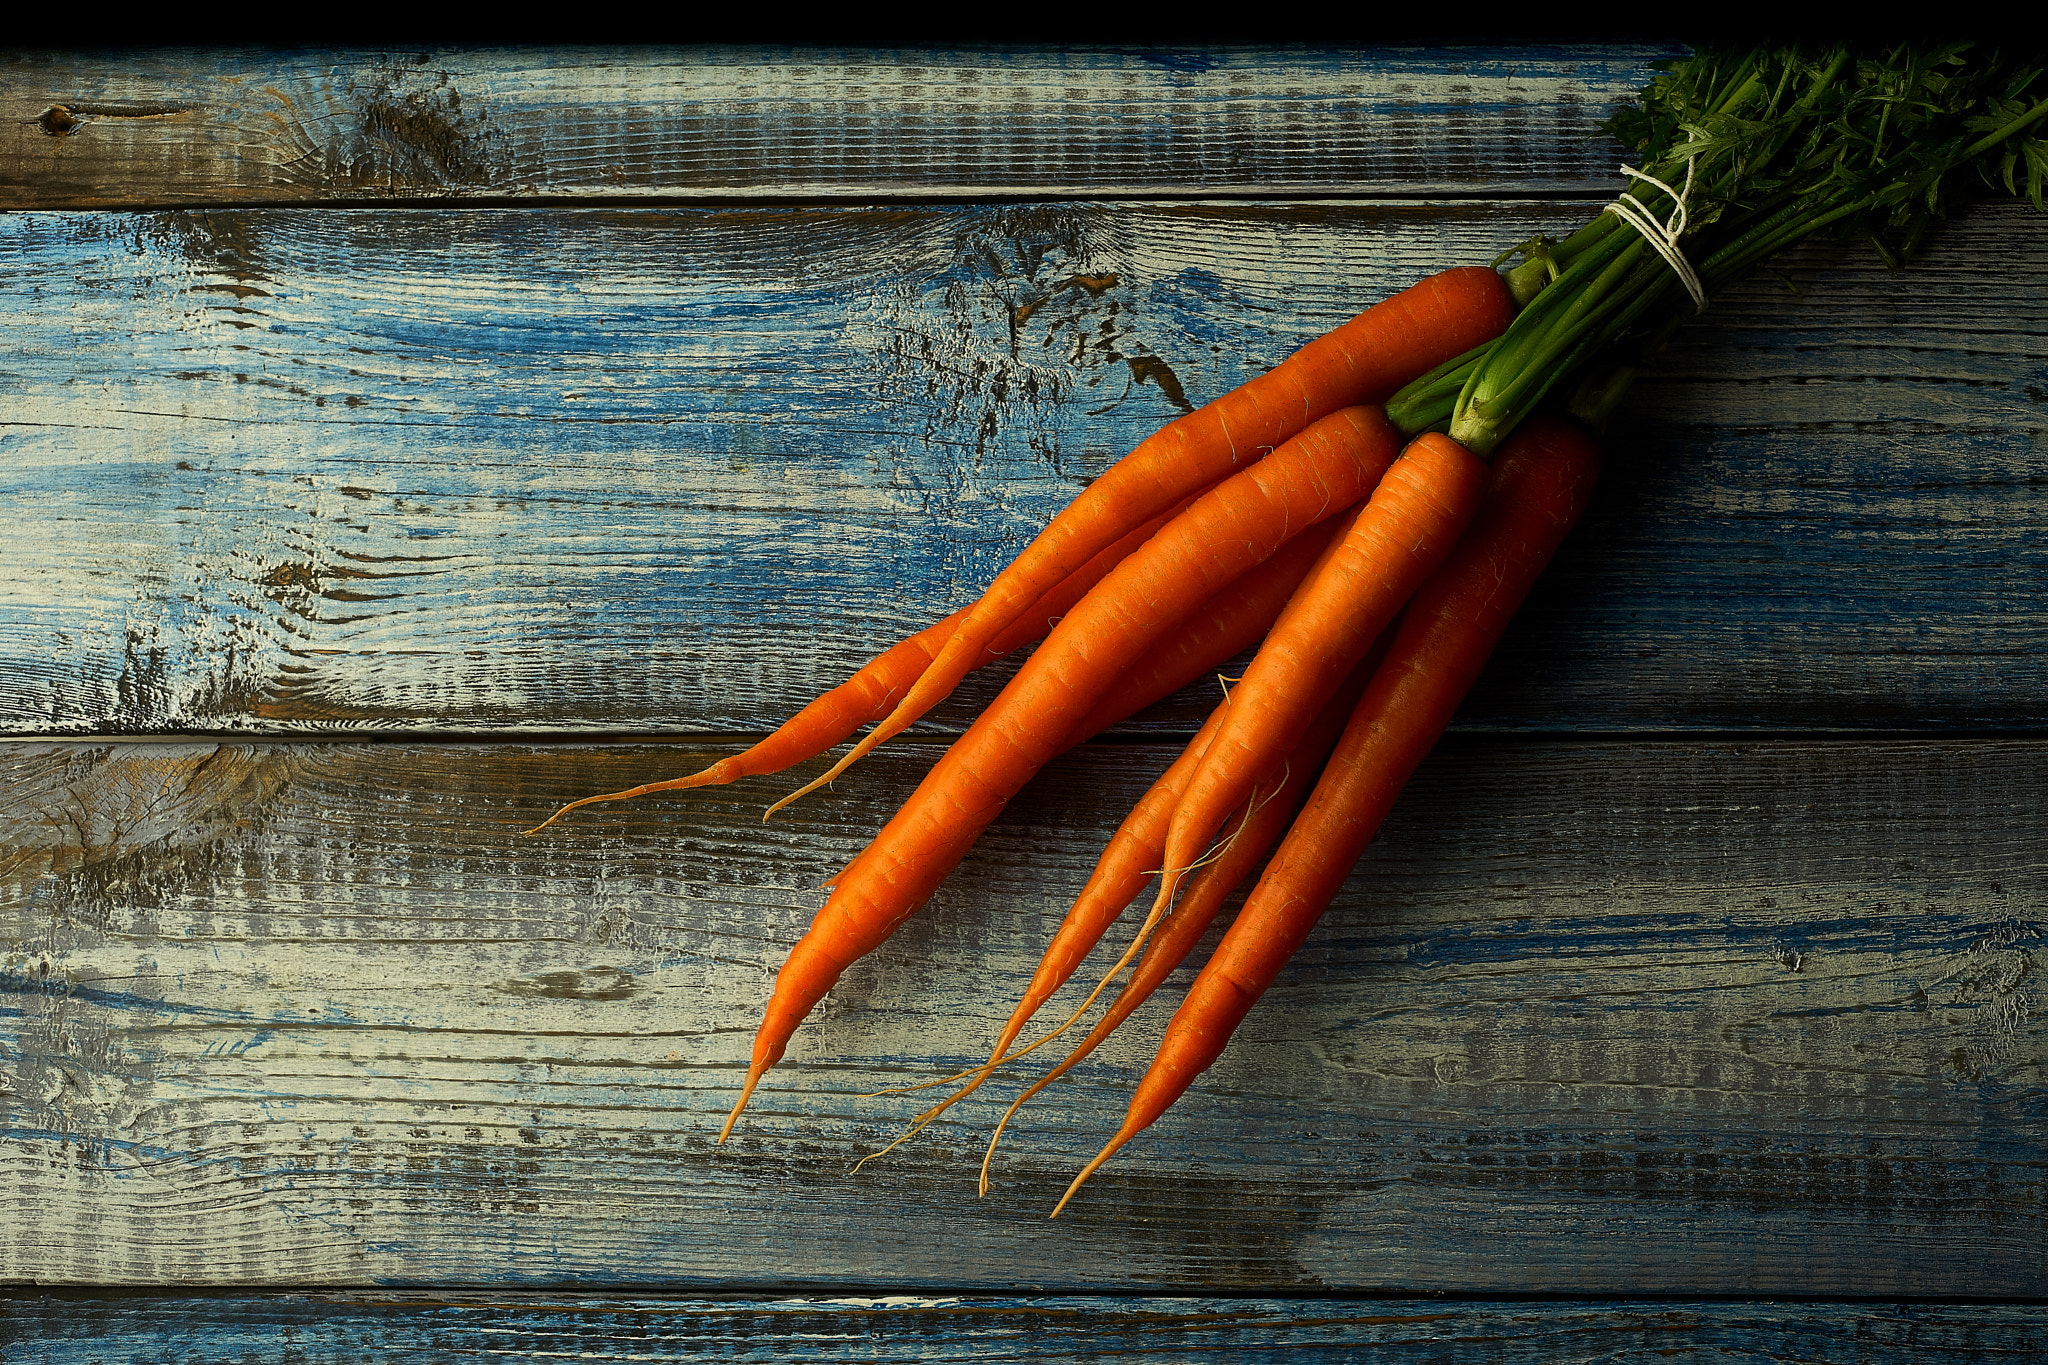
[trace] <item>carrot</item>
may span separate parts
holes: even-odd
[[[1240,681],[1231,714],[1202,757],[1174,814],[1163,853],[1159,909],[1170,904],[1180,872],[1193,864],[1232,808],[1244,802],[1252,783],[1280,756],[1294,747],[1318,711],[1424,579],[1450,551],[1478,507],[1487,480],[1487,465],[1447,437],[1427,432],[1407,447],[1316,575],[1297,591]]]
[[[1318,713],[1297,746],[1263,775],[1248,798],[1225,823],[1235,831],[1226,845],[1191,877],[1181,897],[1156,927],[1148,947],[1144,927],[1109,977],[1143,946],[1146,950],[1137,970],[1092,1031],[1053,1069],[1014,1099],[990,1139],[981,1172],[980,1192],[985,1196],[989,1188],[988,1168],[1003,1129],[1022,1105],[1086,1057],[1163,983],[1206,931],[1233,890],[1280,841],[1393,637],[1386,630]],[[1223,707],[1182,757],[1199,756]],[[1155,832],[1152,849],[1155,855],[1163,842],[1163,829]],[[998,1046],[990,1065],[1014,1037],[1014,1030]]]
[[[1071,734],[1070,743],[1080,743],[1240,655],[1266,635],[1296,588],[1347,522],[1340,516],[1308,529],[1206,602],[1118,678]]]
[[[1030,1018],[1065,983],[1108,928],[1159,870],[1165,837],[1174,813],[1213,736],[1224,728],[1233,707],[1228,696],[1212,712],[1185,749],[1140,801],[1108,842],[1093,873],[1053,936],[1027,989],[991,1051],[988,1069],[1004,1056]],[[1297,583],[1312,577],[1342,540],[1331,534],[1306,574],[1297,575]],[[1333,532],[1348,528],[1352,517],[1333,518]]]
[[[1189,743],[1136,804],[1106,844],[1090,876],[1054,934],[1020,1002],[1006,1022],[980,1075],[983,1079],[1006,1054],[1036,1010],[1065,983],[1106,930],[1156,873],[1166,824],[1206,746],[1228,713],[1228,699],[1218,704]]]
[[[973,1094],[1001,1062],[1015,1055],[1007,1051],[1030,1018],[1068,979],[1114,921],[1156,873],[1167,825],[1202,750],[1228,711],[1226,697],[1111,837],[1090,877],[1049,944],[1034,977],[984,1064],[949,1080],[967,1079],[968,1083],[917,1117],[900,1137],[862,1161],[875,1159],[916,1134],[955,1104]],[[1314,527],[1226,589],[1123,676],[1069,737],[1068,748],[1080,743],[1240,652],[1270,626],[1295,588],[1321,564],[1352,519],[1346,515]],[[1023,1051],[1038,1047],[1064,1031],[1065,1025]]]
[[[1347,408],[1317,421],[1266,459],[1213,488],[1120,565],[1064,619],[960,740],[955,742],[837,886],[779,975],[755,1043],[746,1082],[724,1130],[729,1129],[766,1070],[779,1060],[800,1022],[852,962],[877,946],[932,893],[1009,799],[1066,741],[1118,674],[1205,599],[1309,527],[1348,507],[1378,481],[1398,450],[1399,436],[1378,409]]]
[[[1228,700],[1214,708],[1203,726],[1114,834],[1054,938],[1031,984],[986,1063],[947,1080],[968,1078],[968,1084],[916,1118],[898,1138],[854,1167],[887,1153],[974,1092],[1001,1061],[1028,1019],[1067,979],[1105,931],[1156,872],[1166,826],[1199,753],[1223,715]],[[1238,654],[1268,629],[1292,593],[1350,522],[1347,516],[1311,528],[1221,592],[1136,665],[1127,671],[1067,739],[1070,749]],[[848,876],[861,854],[824,887]]]
[[[1238,916],[1170,1022],[1155,1061],[1141,1080],[1120,1129],[1072,1183],[1053,1216],[1114,1153],[1166,1111],[1200,1072],[1221,1056],[1231,1034],[1334,897],[1417,765],[1435,744],[1532,585],[1586,505],[1599,465],[1598,447],[1582,428],[1566,420],[1539,416],[1526,421],[1497,456],[1481,511],[1456,550],[1414,596],[1385,658],[1344,731],[1314,792]]]
[[[577,809],[591,804],[630,799],[658,792],[726,784],[744,777],[772,773],[815,756],[843,741],[861,726],[887,716],[897,698],[913,683],[972,608],[962,608],[940,622],[908,637],[868,662],[846,682],[817,698],[766,738],[741,753],[727,757],[694,774],[585,798],[564,805],[544,822],[522,833],[532,836]],[[1124,535],[1046,593],[1031,609],[992,638],[980,663],[992,662],[1043,636],[1106,574],[1199,496],[1199,490]]]
[[[1191,683],[1256,643],[1270,628],[1291,595],[1348,520],[1337,518],[1313,527],[1287,543],[1268,560],[1241,576],[1186,618],[1138,662],[1124,672],[1068,737],[1067,749],[1083,742]],[[831,887],[851,869],[852,862],[820,886]],[[1157,866],[1155,839],[1152,866]],[[1161,816],[1171,816],[1170,805]]]
[[[1075,565],[1187,492],[1239,469],[1329,414],[1351,405],[1380,403],[1407,382],[1497,336],[1511,320],[1514,304],[1498,274],[1487,267],[1459,267],[1429,277],[1301,348],[1276,368],[1149,436],[1066,507],[992,584],[902,701],[832,769],[791,796],[793,800],[832,780],[858,759],[911,724],[956,687],[992,636]]]
[[[855,1166],[880,1156],[917,1134],[954,1105],[974,1093],[1000,1063],[1018,1055],[1007,1051],[1037,1008],[1061,987],[1108,927],[1153,876],[1167,820],[1199,756],[1226,713],[1228,701],[1218,703],[1192,739],[1140,800],[1108,841],[1090,877],[1054,935],[1031,982],[984,1064],[936,1084],[965,1079],[967,1083],[921,1114],[896,1139]]]

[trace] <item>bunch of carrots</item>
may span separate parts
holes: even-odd
[[[1204,935],[1235,887],[1258,871],[1252,890],[1173,1017],[1120,1127],[1060,1201],[1170,1106],[1211,1063],[1330,903],[1415,769],[1442,733],[1519,605],[1586,506],[1601,463],[1596,438],[1642,361],[1726,282],[1816,232],[1861,232],[1895,265],[1916,247],[1962,171],[2014,191],[2020,166],[2037,208],[2048,167],[2039,72],[2019,60],[1957,48],[1700,53],[1674,64],[1608,127],[1638,154],[1635,193],[1564,240],[1523,243],[1519,266],[1449,268],[1382,302],[1245,385],[1157,432],[1084,490],[970,606],[887,650],[761,742],[694,775],[576,801],[576,807],[781,771],[873,727],[823,775],[771,806],[770,814],[832,779],[946,698],[968,672],[1035,641],[1037,648],[865,849],[829,883],[832,892],[779,974],[721,1142],[807,1015],[844,973],[924,904],[1014,795],[1053,757],[1257,646],[1244,674],[1113,835],[983,1065],[910,1129],[921,1129],[1005,1063],[1061,1035],[1127,967],[1131,975],[1081,1044],[1010,1106],[989,1148],[1020,1105],[1081,1060],[1152,995]],[[1068,1023],[1020,1049],[1024,1029],[1156,877],[1152,903],[1120,958]]]

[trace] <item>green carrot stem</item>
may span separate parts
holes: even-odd
[[[1701,52],[1667,66],[1634,109],[1619,112],[1609,126],[1659,186],[1639,181],[1627,191],[1650,212],[1683,232],[1677,245],[1710,293],[1803,239],[1848,230],[1866,235],[1889,264],[1909,258],[1942,208],[1954,172],[1975,166],[1987,182],[2025,167],[2028,197],[2039,204],[2048,169],[2048,99],[2021,100],[2041,76],[2030,52],[1978,54],[1967,43],[1920,49],[1904,43],[1887,50],[1760,48],[1741,53]],[[1508,329],[1482,356],[1463,358],[1404,391],[1389,404],[1406,430],[1441,424],[1483,456],[1565,379],[1612,348],[1656,346],[1695,306],[1671,267],[1632,224],[1605,212],[1554,245],[1532,242],[1515,274],[1523,292],[1537,290]],[[1443,406],[1453,384],[1458,390],[1447,416]]]

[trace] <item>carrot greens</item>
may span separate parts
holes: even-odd
[[[1636,107],[1621,110],[1604,126],[1639,164],[1626,191],[1650,220],[1671,226],[1670,244],[1689,265],[1706,299],[1785,249],[1820,234],[1860,237],[1891,267],[1901,266],[1919,249],[1932,225],[1973,185],[2021,192],[2039,209],[2048,177],[2048,82],[2035,55],[1957,44],[1930,49],[1902,46],[1866,54],[1785,47],[1738,53],[1709,50],[1665,64]],[[1645,232],[1608,210],[1560,242],[1537,238],[1519,249],[1525,260],[1508,275],[1511,292],[1526,304],[1501,338],[1409,385],[1387,405],[1396,425],[1413,432],[1440,425],[1477,454],[1486,455],[1554,391],[1602,351],[1650,352],[1702,306]]]

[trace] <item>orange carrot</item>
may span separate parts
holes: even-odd
[[[1348,408],[1317,421],[1268,457],[1205,494],[1120,565],[1064,619],[972,727],[952,746],[838,885],[780,972],[755,1044],[746,1082],[725,1128],[727,1132],[765,1071],[779,1059],[799,1024],[847,966],[879,944],[932,894],[1007,801],[1066,741],[1120,672],[1217,589],[1271,556],[1285,541],[1348,507],[1377,482],[1398,450],[1399,436],[1378,409]]]
[[[1137,662],[1121,674],[1069,737],[1076,745],[1211,672],[1257,643],[1267,632],[1315,562],[1348,522],[1341,516],[1310,528],[1201,606]]]
[[[989,1068],[1002,1059],[1037,1009],[1067,981],[1106,930],[1157,872],[1166,824],[1206,746],[1223,721],[1230,703],[1226,700],[1218,704],[1180,754],[1138,802],[1107,843],[1092,873],[1054,934],[1033,977],[990,1053]]]
[[[1142,927],[1123,960],[1145,947],[1139,967],[1092,1031],[1055,1068],[1016,1097],[991,1136],[981,1172],[980,1193],[988,1193],[988,1167],[1004,1127],[1023,1104],[1085,1058],[1157,989],[1196,945],[1237,885],[1269,854],[1285,833],[1392,639],[1392,631],[1386,631],[1328,700],[1292,751],[1263,775],[1245,804],[1234,810],[1225,825],[1234,832],[1228,843],[1190,878],[1179,900],[1157,925],[1148,947]],[[1182,758],[1199,757],[1224,707],[1220,709]],[[1164,829],[1156,829],[1150,848],[1155,859],[1163,843]],[[1016,1034],[1012,1030],[991,1056],[991,1067]]]
[[[978,1089],[1003,1059],[1028,1020],[1068,979],[1114,921],[1157,872],[1166,829],[1189,776],[1228,708],[1226,697],[1111,837],[1090,877],[1054,935],[1022,1000],[1013,1012],[986,1063],[964,1074],[968,1083],[919,1116],[894,1142],[864,1160],[873,1159],[909,1138]],[[1240,652],[1272,624],[1292,592],[1327,556],[1353,518],[1343,515],[1310,529],[1218,596],[1129,671],[1068,737],[1071,748]]]
[[[744,777],[772,773],[815,756],[843,741],[862,725],[882,718],[920,674],[972,608],[962,608],[945,619],[904,640],[868,662],[846,682],[817,698],[766,738],[741,753],[727,757],[694,774],[579,799],[564,806],[524,835],[536,834],[574,810],[591,804],[630,799],[658,792],[726,784]],[[1199,496],[1198,491],[1127,533],[1045,594],[1030,610],[992,638],[980,663],[991,662],[1044,635],[1106,574]]]
[[[863,1160],[873,1159],[900,1145],[978,1089],[1001,1062],[1010,1059],[1009,1048],[1037,1008],[1060,988],[1108,927],[1155,874],[1166,825],[1188,775],[1227,710],[1228,700],[1218,703],[1200,729],[1136,805],[1109,840],[1090,877],[1054,935],[1023,998],[1007,1022],[986,1063],[951,1080],[966,1079],[967,1083],[918,1116],[896,1140]]]
[[[1085,1180],[1138,1132],[1156,1120],[1223,1051],[1231,1034],[1334,897],[1417,765],[1434,745],[1532,585],[1586,505],[1599,465],[1597,446],[1582,428],[1566,420],[1539,416],[1524,423],[1497,455],[1482,510],[1454,553],[1413,597],[1386,658],[1376,672],[1306,807],[1170,1023],[1154,1064],[1142,1078],[1119,1130],[1074,1181],[1058,1206],[1064,1207]]]
[[[1301,586],[1265,640],[1237,688],[1231,714],[1206,751],[1176,809],[1164,849],[1159,909],[1169,906],[1180,873],[1194,864],[1231,809],[1245,801],[1251,784],[1280,756],[1294,747],[1318,711],[1416,589],[1449,552],[1476,511],[1487,481],[1487,466],[1459,444],[1440,434],[1426,433],[1407,447],[1316,575]]]
[[[1460,267],[1429,277],[1305,346],[1273,370],[1154,433],[1077,497],[993,583],[900,704],[827,773],[792,795],[793,800],[836,778],[847,767],[915,721],[957,686],[992,636],[1080,561],[1189,491],[1242,467],[1323,417],[1349,405],[1379,403],[1409,381],[1501,334],[1515,307],[1498,273],[1483,267]]]
[[[1170,821],[1212,737],[1224,727],[1233,707],[1228,696],[1213,711],[1177,759],[1138,803],[1109,841],[1092,874],[1052,938],[1027,989],[992,1049],[988,1069],[997,1064],[1038,1009],[1066,982],[1114,921],[1158,871]],[[1297,583],[1309,581],[1341,543],[1341,536],[1356,514],[1332,519],[1332,532],[1307,572],[1297,576]],[[977,1080],[957,1097],[963,1097],[981,1082]]]
[[[1209,673],[1257,642],[1269,629],[1292,594],[1348,520],[1342,517],[1314,526],[1286,544],[1269,559],[1240,577],[1185,619],[1139,661],[1124,672],[1068,737],[1067,747],[1078,745]],[[831,887],[853,867],[851,862],[822,887]],[[1162,813],[1161,837],[1171,810],[1170,805]],[[1157,867],[1156,840],[1150,867]],[[1142,881],[1131,890],[1134,897]]]

